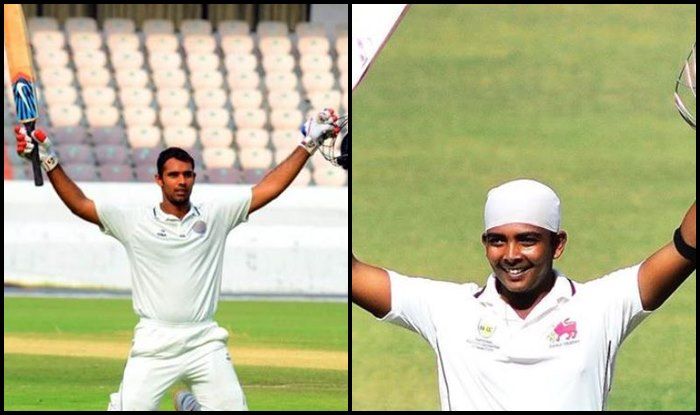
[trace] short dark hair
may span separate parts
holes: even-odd
[[[178,147],[171,147],[162,151],[159,155],[157,162],[157,168],[158,176],[162,177],[164,165],[169,159],[174,158],[180,161],[187,162],[191,163],[193,171],[195,167],[195,163],[193,158],[184,150]]]

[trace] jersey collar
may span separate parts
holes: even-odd
[[[563,274],[556,270],[554,270],[556,277],[554,286],[552,288],[530,313],[525,320],[531,320],[555,308],[561,304],[568,302],[576,294],[577,290],[576,284]],[[497,280],[493,272],[488,278],[485,287],[474,295],[483,305],[491,306],[504,309],[507,315],[512,315],[520,319],[510,305],[503,300],[497,290],[496,285]]]
[[[181,220],[174,215],[166,213],[161,209],[160,203],[156,204],[152,209],[153,217],[157,220],[164,222],[184,222],[193,216],[201,216],[200,210],[194,204],[190,202],[190,208],[187,214]]]

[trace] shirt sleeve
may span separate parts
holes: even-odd
[[[390,277],[391,297],[391,309],[389,313],[379,320],[389,322],[421,334],[429,343],[434,344],[436,333],[435,318],[443,305],[452,301],[455,295],[466,294],[464,290],[477,286],[473,284],[462,285],[454,283],[411,277],[403,276],[393,271],[387,271]]]
[[[643,310],[639,289],[638,274],[641,263],[634,266],[618,270],[591,282],[595,287],[599,302],[604,308],[606,328],[611,338],[614,338],[619,345],[651,312]]]
[[[234,194],[229,198],[217,200],[217,215],[222,218],[228,232],[241,223],[248,221],[248,216],[250,205],[252,198],[252,187],[246,191]]]
[[[103,233],[113,237],[123,243],[127,241],[128,236],[132,234],[133,227],[135,222],[134,217],[137,209],[133,207],[127,207],[106,203],[96,203],[96,208],[101,225],[100,228]]]

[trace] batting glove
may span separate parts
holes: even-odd
[[[31,136],[39,142],[39,156],[42,167],[47,172],[53,170],[58,164],[58,157],[50,140],[43,130],[35,130]],[[16,126],[14,130],[15,132],[17,143],[17,153],[24,159],[31,161],[31,153],[34,148],[35,144],[27,135],[25,127]]]
[[[327,139],[335,137],[340,131],[340,127],[337,126],[338,116],[333,109],[327,108],[307,120],[302,127],[301,131],[304,136],[301,145],[312,155],[322,144]]]

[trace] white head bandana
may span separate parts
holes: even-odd
[[[554,191],[546,185],[533,180],[522,179],[505,183],[490,190],[488,194],[484,212],[485,230],[498,226],[511,223],[524,223],[534,225],[555,232],[559,231],[561,214],[560,209],[560,200]]]

